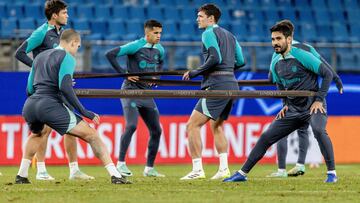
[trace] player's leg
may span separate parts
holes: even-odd
[[[28,179],[28,170],[30,166],[32,158],[34,157],[35,153],[37,153],[39,147],[45,139],[42,138],[46,135],[48,129],[44,128],[44,124],[40,123],[33,123],[29,125],[30,129],[33,133],[29,136],[26,142],[19,170],[16,177],[15,182],[17,184],[26,184],[30,183]]]
[[[69,164],[70,173],[69,178],[71,180],[92,180],[95,178],[80,171],[78,164],[77,157],[77,141],[76,137],[69,135],[65,134],[64,137],[64,143],[65,151],[66,151]]]
[[[52,131],[52,130],[49,126],[45,125],[43,131],[44,129],[43,135],[41,136],[43,140],[40,143],[39,141],[39,146],[37,151],[36,154],[36,160],[37,170],[36,179],[39,180],[55,180],[47,171],[45,161],[46,152],[48,139],[49,136]]]
[[[246,176],[256,164],[265,154],[268,148],[281,139],[300,127],[300,125],[303,125],[302,121],[298,119],[296,113],[287,112],[285,118],[274,120],[267,130],[261,135],[258,141],[249,155],[245,163],[240,170],[230,177],[231,178],[224,179],[224,182],[230,182],[245,181],[247,180]]]
[[[112,161],[109,153],[108,150],[95,129],[91,128],[86,122],[82,121],[79,122],[79,123],[68,132],[67,133],[74,136],[78,137],[88,143],[91,147],[93,151],[95,156],[100,159],[107,170],[111,177],[111,182],[115,184],[123,184],[130,183],[123,177],[122,177]]]
[[[156,169],[154,167],[154,162],[158,151],[162,130],[160,125],[159,114],[158,110],[155,105],[152,105],[156,107],[148,108],[150,107],[145,107],[139,108],[139,112],[149,130],[150,136],[148,144],[148,148],[147,161],[146,166],[144,170],[144,176],[151,177],[165,177],[165,175],[158,173]]]
[[[223,131],[223,125],[224,121],[221,117],[215,121],[214,120],[210,120],[210,126],[214,137],[214,141],[216,149],[219,155],[219,168],[217,172],[211,179],[215,180],[216,179],[223,179],[231,176],[230,171],[228,165],[228,153],[227,155],[228,149],[228,142]]]
[[[320,150],[324,158],[327,168],[327,173],[328,177],[326,181],[327,182],[336,182],[337,178],[335,168],[335,164],[333,146],[330,138],[327,133],[326,129],[327,119],[327,115],[319,112],[312,114],[310,123],[313,130],[314,135],[318,142]]]
[[[125,120],[125,128],[124,132],[121,137],[120,143],[119,156],[117,166],[117,168],[123,176],[131,176],[133,175],[131,171],[128,168],[125,160],[127,151],[131,141],[133,133],[136,131],[138,120],[138,114],[139,116],[138,109],[135,103],[132,105],[126,105],[128,106],[123,105],[123,109]]]
[[[299,154],[297,162],[295,166],[295,167],[288,171],[288,175],[291,176],[295,176],[304,175],[305,173],[305,161],[309,143],[308,129],[308,125],[305,125],[297,130],[299,141]]]
[[[188,121],[186,130],[188,137],[188,142],[189,150],[192,160],[193,167],[192,171],[185,176],[180,179],[183,180],[188,180],[205,178],[205,174],[203,169],[201,156],[202,148],[202,143],[200,134],[200,130],[202,126],[211,119],[208,117],[196,110],[193,110],[193,111]]]
[[[266,177],[271,177],[278,178],[287,177],[288,175],[286,171],[286,158],[288,149],[287,144],[287,140],[288,136],[286,136],[278,141],[276,145],[277,149],[278,171],[277,169],[277,172],[272,173]]]

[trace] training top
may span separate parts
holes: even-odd
[[[164,59],[165,52],[163,47],[160,43],[155,44],[151,44],[147,42],[145,38],[142,38],[126,44],[119,47],[117,47],[106,52],[106,56],[109,61],[114,69],[119,73],[126,73],[149,72],[157,72],[161,70]],[[150,88],[148,85],[140,82],[134,83],[126,80],[125,83],[126,89],[139,88],[141,89]],[[116,57],[127,55],[128,58],[127,63],[127,68],[123,69],[118,62]],[[144,76],[140,78],[145,78]]]
[[[305,90],[318,92],[315,98],[309,97],[288,97],[284,100],[287,105],[295,107],[298,111],[308,110],[314,99],[317,101],[324,101],[328,91],[331,82],[333,78],[332,71],[318,58],[311,53],[295,46],[292,47],[288,54],[284,57],[280,54],[274,53],[272,59],[270,67],[270,74],[274,83],[277,83],[279,88],[283,90]],[[319,89],[317,77],[320,76],[323,78],[322,83]]]
[[[28,78],[27,89],[28,93],[34,98],[41,98],[48,97],[58,99],[61,103],[63,95],[69,103],[82,115],[87,118],[92,119],[96,116],[94,113],[85,109],[80,102],[75,93],[72,84],[72,79],[76,64],[75,58],[69,53],[59,46],[54,49],[44,51],[37,56],[34,60],[33,66],[31,70]]]
[[[221,27],[216,24],[215,25],[207,27],[202,34],[202,49],[204,61],[203,65],[196,69],[190,71],[189,74],[190,78],[193,78],[199,75],[203,75],[202,87],[209,85],[216,81],[211,81],[213,76],[217,77],[216,74],[211,73],[218,72],[228,72],[233,73],[235,69],[237,69],[245,65],[245,61],[243,55],[242,50],[234,35],[228,31]],[[223,77],[224,80],[231,80],[232,81],[234,77]],[[216,82],[220,82],[217,79]]]
[[[32,67],[33,60],[40,53],[45,50],[51,49],[56,47],[59,45],[60,37],[61,34],[63,30],[64,29],[60,28],[59,32],[54,25],[51,25],[46,22],[41,26],[34,31],[29,38],[25,40],[22,44],[17,50],[15,56],[17,59],[25,64],[30,67]],[[32,60],[27,54],[30,52],[34,53],[33,54],[33,58]]]

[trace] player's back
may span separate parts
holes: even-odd
[[[62,49],[56,48],[57,49],[52,49],[44,51],[37,56],[34,61],[33,66],[34,75],[33,84],[35,95],[58,95],[59,91],[59,73],[65,57],[68,53]]]
[[[221,56],[221,62],[216,66],[221,69],[226,68],[230,68],[231,72],[234,66],[235,56],[235,47],[236,39],[234,35],[225,29],[221,27],[217,26],[213,26],[213,28],[212,29],[208,29],[204,32],[211,32],[211,31],[215,34],[217,43],[218,43],[219,49]]]

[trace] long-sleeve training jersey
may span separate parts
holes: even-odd
[[[274,53],[271,63],[270,70],[272,81],[278,84],[279,89],[292,90],[303,90],[316,91],[318,95],[314,98],[310,97],[290,97],[286,98],[286,104],[300,111],[308,110],[314,99],[317,101],[324,101],[328,91],[331,82],[333,78],[332,71],[318,58],[311,53],[293,45],[290,51],[284,58],[281,54]],[[323,79],[320,89],[318,83],[318,75],[322,77]]]
[[[76,65],[76,61],[74,57],[69,53],[59,46],[57,48],[44,51],[37,56],[34,61],[33,66],[30,73],[28,78],[27,89],[28,93],[31,94],[31,97],[49,97],[57,99],[62,103],[62,99],[61,95],[65,97],[68,102],[82,115],[87,118],[92,119],[96,116],[94,113],[85,109],[77,97],[73,89],[72,82],[73,75]]]
[[[58,31],[55,26],[51,25],[46,22],[41,26],[34,31],[29,38],[25,40],[17,50],[15,56],[17,59],[25,64],[30,67],[32,67],[33,60],[37,55],[43,51],[57,47],[59,45],[60,37],[61,34],[63,30],[61,27],[59,31]],[[33,59],[32,59],[26,54],[30,53],[31,51],[33,54]]]
[[[222,80],[224,81],[220,81],[216,74],[213,75],[211,74],[217,71],[233,73],[235,69],[239,68],[245,65],[245,61],[243,55],[242,50],[234,35],[228,31],[222,28],[215,24],[215,25],[207,27],[205,31],[202,34],[202,48],[204,60],[204,64],[195,70],[191,70],[189,74],[190,78],[193,78],[199,75],[203,75],[202,88],[220,82],[225,82],[228,80],[233,82],[233,77],[223,77]],[[213,77],[217,77],[216,79]]]
[[[106,56],[112,66],[117,72],[122,73],[149,72],[157,72],[161,70],[164,58],[164,47],[160,44],[151,44],[147,42],[145,38],[141,38],[141,39],[128,43],[119,47],[117,47],[106,52]],[[134,83],[129,81],[125,81],[125,89],[141,88],[140,89],[150,88],[148,85],[140,82]],[[123,69],[117,61],[117,57],[127,55],[128,59],[127,64],[127,68]]]

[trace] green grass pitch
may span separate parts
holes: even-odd
[[[316,169],[307,169],[304,176],[295,178],[272,179],[264,177],[277,169],[275,165],[257,165],[249,175],[246,183],[223,183],[219,181],[212,181],[208,179],[217,171],[217,165],[205,165],[204,168],[207,176],[206,180],[182,181],[178,179],[191,171],[191,165],[160,165],[156,167],[159,172],[166,174],[166,178],[148,178],[142,176],[143,166],[131,165],[129,167],[135,175],[130,178],[135,184],[129,185],[112,185],[105,169],[99,166],[80,166],[83,171],[97,179],[93,181],[68,181],[69,168],[62,166],[48,167],[48,172],[57,179],[50,182],[35,181],[35,169],[29,170],[31,185],[15,185],[14,180],[18,167],[0,167],[0,172],[4,175],[0,176],[0,202],[42,202],[46,203],[65,202],[99,202],[103,203],[110,202],[190,202],[286,202],[360,202],[360,164],[355,165],[337,165],[338,182],[334,184],[324,184],[326,169],[324,165]],[[231,171],[239,170],[240,165],[231,165]],[[292,168],[289,164],[288,169]]]

